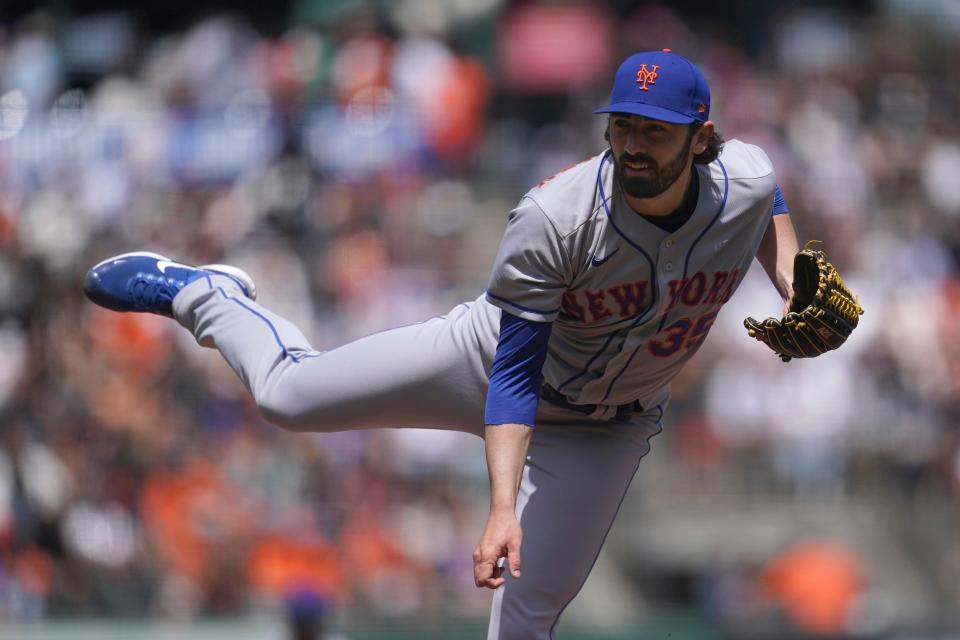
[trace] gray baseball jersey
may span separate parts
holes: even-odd
[[[545,382],[577,404],[621,405],[637,400],[644,408],[661,404],[669,393],[669,382],[703,342],[721,306],[730,299],[754,257],[771,215],[776,184],[772,166],[762,149],[733,139],[727,142],[719,160],[707,165],[695,165],[700,182],[699,200],[690,220],[670,234],[631,211],[616,183],[614,162],[608,151],[560,173],[532,189],[511,213],[486,295],[490,303],[525,319],[554,323],[543,373]]]

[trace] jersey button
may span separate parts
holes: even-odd
[[[674,242],[672,239],[668,239],[665,243],[665,246],[668,247],[668,248],[673,246]]]
[[[665,270],[668,271],[672,271],[672,264],[671,262],[667,262],[665,265]]]

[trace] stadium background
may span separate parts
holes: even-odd
[[[173,0],[135,11],[122,3],[60,1],[41,11],[24,2],[4,3],[0,16],[0,638],[286,638],[296,624],[348,639],[481,637],[490,594],[472,587],[470,556],[485,517],[487,493],[481,442],[462,435],[417,430],[296,436],[264,424],[227,367],[169,320],[104,312],[84,301],[79,284],[88,265],[120,251],[146,247],[192,262],[234,261],[255,276],[264,303],[297,322],[318,348],[441,313],[482,291],[507,212],[531,184],[603,148],[603,120],[589,113],[604,101],[615,64],[631,51],[669,47],[697,61],[710,77],[719,130],[767,149],[803,239],[820,238],[868,312],[845,348],[815,361],[782,364],[741,330],[743,315],[775,315],[780,305],[760,269],[753,270],[695,360],[677,381],[669,420],[641,468],[595,572],[559,627],[559,638],[948,638],[960,633],[960,189],[960,5],[946,0],[795,2],[661,3],[475,0],[345,0],[215,4]]]

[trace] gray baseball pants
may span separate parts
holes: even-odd
[[[230,278],[214,275],[197,280],[183,289],[174,300],[174,315],[202,345],[218,349],[251,393],[263,415],[271,422],[294,431],[328,432],[379,427],[410,427],[451,429],[483,436],[487,379],[499,332],[500,311],[482,299],[459,306],[444,317],[375,334],[329,351],[316,352],[296,327],[245,296]],[[597,557],[641,458],[649,451],[649,438],[660,431],[661,406],[633,416],[629,422],[599,421],[541,401],[516,505],[523,532],[523,578],[514,581],[506,572],[506,583],[494,592],[487,640],[549,640],[562,612],[581,589]]]

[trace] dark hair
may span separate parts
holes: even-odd
[[[694,155],[693,162],[696,164],[708,164],[716,160],[722,150],[725,141],[722,135],[718,131],[714,130],[707,142],[707,147],[702,153]],[[698,122],[691,124],[691,135],[695,134],[703,125]]]

